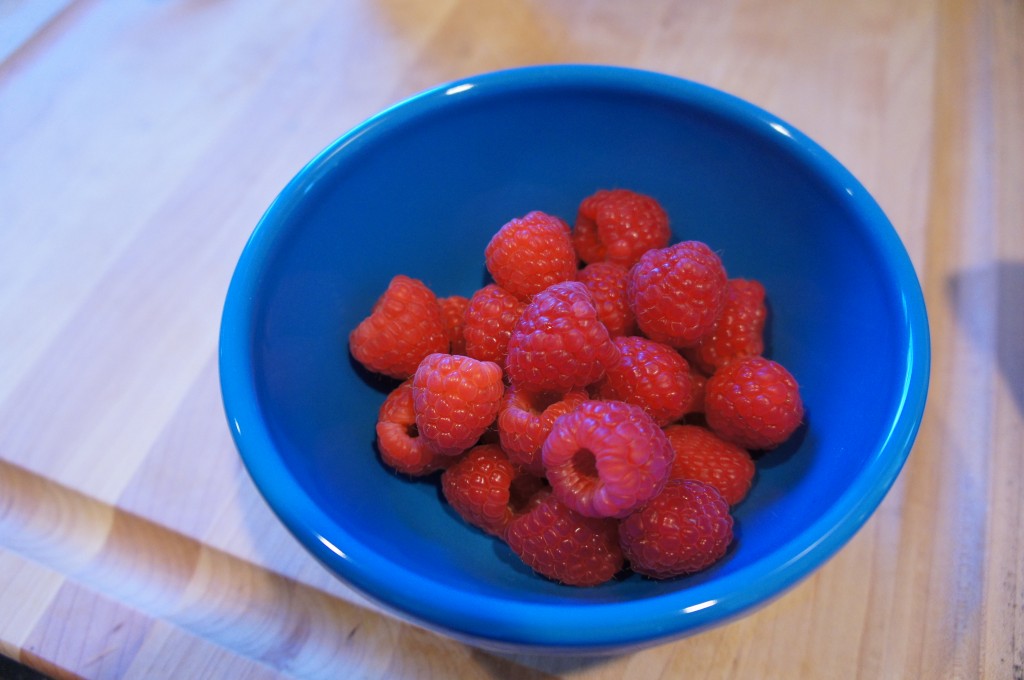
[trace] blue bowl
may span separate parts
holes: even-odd
[[[822,148],[781,119],[729,95],[666,75],[612,67],[544,66],[488,74],[433,89],[383,111],[338,139],[303,168],[270,206],[241,255],[225,301],[220,342],[220,373],[227,418],[244,462],[271,509],[311,553],[355,590],[406,620],[484,648],[523,652],[604,653],[636,649],[701,631],[761,606],[812,572],[849,540],[876,508],[900,472],[916,435],[925,402],[930,362],[929,333],[921,289],[905,249],[882,211],[856,179]],[[720,253],[730,276],[760,279],[769,295],[768,354],[788,367],[801,384],[808,424],[786,445],[760,459],[754,489],[736,509],[737,539],[724,561],[697,576],[657,582],[634,575],[589,590],[563,586],[536,576],[501,543],[465,525],[441,502],[436,480],[409,481],[386,470],[374,451],[375,412],[394,383],[367,375],[348,354],[347,336],[396,273],[423,279],[438,295],[471,294],[485,281],[482,251],[493,233],[509,219],[538,208],[573,221],[579,201],[598,188],[627,187],[657,197],[672,218],[674,240],[703,239]]]

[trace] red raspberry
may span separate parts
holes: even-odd
[[[668,244],[671,236],[668,216],[656,199],[649,196],[625,189],[600,190],[586,199],[579,206],[573,238],[573,243],[580,258],[587,263],[607,261],[629,267],[636,263],[644,252],[653,248],[662,248]]]
[[[469,298],[457,295],[438,299],[442,312],[442,320],[444,324],[445,332],[450,344],[449,354],[466,355],[466,344],[464,334],[466,311],[469,304]]]
[[[623,568],[623,556],[618,537],[618,524],[614,519],[591,518],[580,515],[562,503],[551,492],[542,492],[531,504],[530,510],[512,520],[508,525],[505,538],[511,549],[529,566],[539,574],[563,584],[575,586],[596,586],[613,578]]]
[[[510,492],[511,496],[510,504],[513,511],[513,519],[531,511],[551,493],[551,488],[545,477],[534,475],[517,467],[517,475],[513,480]],[[506,535],[502,536],[503,540],[508,535],[506,526]]]
[[[386,290],[373,306],[370,316],[363,320],[349,335],[351,355],[369,370],[403,380],[411,376],[423,358],[430,353],[447,351],[449,343],[446,335],[440,306],[434,293],[421,281],[400,274],[393,278]]]
[[[492,535],[503,537],[507,525],[544,481],[539,478],[517,470],[500,446],[495,444],[485,444],[474,447],[448,467],[441,477],[442,491],[445,498],[466,522]]]
[[[690,410],[694,391],[688,363],[673,347],[638,336],[627,336],[613,339],[620,352],[620,362],[608,370],[604,379],[599,382],[596,389],[597,396],[603,399],[620,400],[643,407],[660,427],[678,420]]]
[[[565,393],[531,392],[513,384],[506,389],[497,421],[501,445],[513,463],[538,476],[544,476],[544,467],[541,458],[541,448],[556,418],[570,412],[589,397],[585,390],[577,389]]]
[[[503,367],[506,362],[508,341],[514,327],[526,305],[513,295],[496,284],[489,284],[474,293],[469,302],[465,315],[465,323],[463,331],[465,342],[465,354],[480,361],[492,361]]]
[[[712,326],[720,314],[725,301],[727,276],[720,259],[706,244],[696,241],[684,241],[662,249],[647,251],[631,271],[628,286],[629,300],[642,333],[654,340],[677,347],[694,345]]]
[[[764,450],[773,448],[787,440],[802,422],[804,410],[797,383],[789,371],[776,362],[763,357],[750,357],[736,360],[717,370],[707,381],[705,411],[708,426],[719,436],[749,450]]]
[[[658,493],[667,481],[674,456],[674,452],[665,434],[642,408],[619,401],[591,401],[582,403],[575,411],[556,420],[542,448],[542,457],[547,477],[559,499],[577,512],[590,517],[624,517]]]
[[[553,284],[576,279],[577,259],[570,237],[569,227],[563,220],[539,211],[533,211],[523,217],[511,220],[494,235],[485,250],[486,267],[497,284],[524,301]]]
[[[379,410],[376,432],[379,452],[384,463],[399,472],[413,476],[422,476],[443,468],[452,462],[453,458],[437,453],[423,438],[418,436],[415,420],[411,381],[406,381],[390,393]]]
[[[482,362],[469,357],[446,354],[431,354],[423,360],[413,376],[412,385],[416,424],[420,436],[427,440],[434,449],[443,455],[457,455],[472,447],[487,430],[495,419],[504,389],[501,368],[493,362]]]
[[[514,328],[508,344],[507,371],[509,380],[528,390],[562,392],[589,385],[602,377],[606,369],[618,362],[618,352],[605,327],[598,319],[596,310],[585,286],[577,282],[564,282],[552,286],[537,294],[524,310]]]
[[[692,363],[696,363],[705,373],[711,374],[719,367],[737,358],[762,355],[764,348],[764,329],[767,313],[764,287],[758,280],[730,279],[727,283],[725,304],[719,318],[697,344],[684,350],[684,354]]]
[[[585,285],[590,293],[600,320],[604,323],[612,337],[634,334],[636,329],[635,317],[629,305],[627,293],[628,269],[620,265],[609,262],[595,262],[581,269],[577,275],[577,280]]]
[[[703,414],[705,410],[705,399],[707,376],[694,365],[690,363],[690,372],[691,382],[693,389],[693,398],[689,409],[689,413],[696,413]]]
[[[733,538],[733,519],[729,512],[729,505],[714,487],[695,480],[676,480],[669,481],[660,494],[620,523],[620,546],[633,571],[657,579],[664,579],[700,571],[712,565],[724,556]]]
[[[673,425],[665,428],[665,432],[675,452],[675,458],[669,478],[699,480],[714,487],[730,505],[735,505],[742,501],[750,490],[755,472],[755,464],[747,450],[722,439],[706,428],[694,425]]]

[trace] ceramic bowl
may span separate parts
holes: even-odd
[[[389,108],[345,134],[306,164],[273,202],[243,250],[226,297],[220,341],[220,375],[227,418],[244,462],[271,509],[309,551],[348,585],[402,619],[483,648],[515,652],[606,653],[632,650],[692,634],[741,615],[775,598],[819,567],[854,535],[885,497],[909,454],[925,404],[930,356],[926,311],[915,271],[895,230],[864,187],[821,147],[782,119],[728,94],[662,74],[599,66],[542,66],[485,74],[435,88]],[[439,295],[469,295],[486,281],[483,248],[502,223],[536,209],[574,221],[579,200],[600,188],[628,187],[658,198],[672,219],[673,240],[702,239],[719,252],[730,276],[760,279],[769,293],[768,354],[788,367],[801,384],[807,423],[786,445],[760,459],[753,491],[735,510],[736,541],[723,561],[698,575],[660,582],[632,575],[595,588],[575,588],[548,581],[528,569],[501,542],[467,526],[441,501],[436,478],[408,480],[385,469],[374,448],[376,411],[395,382],[366,374],[350,357],[346,337],[397,273],[421,279]]]

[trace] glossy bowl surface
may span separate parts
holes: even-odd
[[[506,651],[611,652],[639,648],[703,630],[763,604],[809,574],[847,542],[881,502],[908,456],[925,405],[930,359],[928,327],[921,290],[908,255],[885,215],[855,178],[819,146],[781,119],[730,95],[670,76],[612,67],[551,65],[487,74],[433,89],[386,110],[344,135],[299,171],[268,209],[241,255],[225,303],[220,343],[221,382],[227,417],[242,458],[268,504],[305,547],[349,585],[407,620],[479,646]],[[346,338],[396,273],[422,278],[438,295],[470,294],[485,282],[482,251],[493,233],[507,220],[538,208],[573,221],[578,202],[597,188],[629,187],[658,197],[672,218],[674,239],[703,239],[719,252],[731,276],[761,279],[769,295],[768,354],[790,368],[802,386],[808,423],[790,443],[761,459],[752,494],[736,508],[737,540],[724,561],[700,575],[660,583],[633,576],[589,590],[562,586],[537,577],[499,542],[467,527],[441,501],[435,480],[410,481],[387,471],[373,448],[376,411],[394,382],[370,377],[350,359]]]

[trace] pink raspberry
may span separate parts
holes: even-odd
[[[446,354],[431,354],[423,360],[412,378],[412,387],[416,426],[420,435],[438,452],[445,455],[457,455],[474,446],[495,420],[504,388],[500,366],[492,362],[482,362],[469,357]]]
[[[556,420],[542,448],[542,457],[548,479],[556,496],[565,504],[585,516],[622,518],[657,494],[667,481],[675,454],[664,432],[642,408],[619,401],[590,401],[584,402],[572,412]]]
[[[609,261],[628,268],[637,262],[641,255],[649,249],[666,247],[671,237],[668,216],[657,200],[649,196],[625,189],[600,190],[583,201],[579,207],[575,229],[573,233],[573,243],[580,258],[587,263]]]
[[[593,518],[580,515],[561,502],[551,492],[542,492],[531,504],[531,510],[509,521],[505,538],[512,551],[535,571],[549,579],[571,586],[595,586],[610,580],[623,568],[623,555],[619,543],[617,522],[612,519]]]
[[[507,222],[492,238],[485,250],[485,263],[488,270],[496,283],[524,301],[553,284],[576,279],[577,259],[570,237],[569,226],[562,220],[538,210]]]
[[[514,328],[508,344],[507,375],[510,381],[525,389],[540,392],[566,392],[589,385],[602,377],[607,369],[618,361],[618,352],[605,327],[598,319],[596,310],[585,286],[577,282],[564,282],[552,286],[537,294],[524,310]]]
[[[661,493],[620,523],[620,546],[633,571],[658,580],[697,572],[709,567],[724,556],[733,538],[733,521],[728,504],[714,487],[698,481],[676,479],[668,482]]]
[[[720,259],[706,244],[695,241],[684,241],[665,248],[646,252],[631,271],[628,286],[628,296],[640,330],[651,339],[680,348],[695,344],[708,332],[718,318],[724,306],[727,276]]]
[[[596,395],[603,399],[620,400],[643,407],[660,427],[678,420],[690,410],[695,394],[688,363],[673,347],[638,336],[626,336],[613,339],[620,353],[620,362],[608,370],[604,379],[597,384]]]

